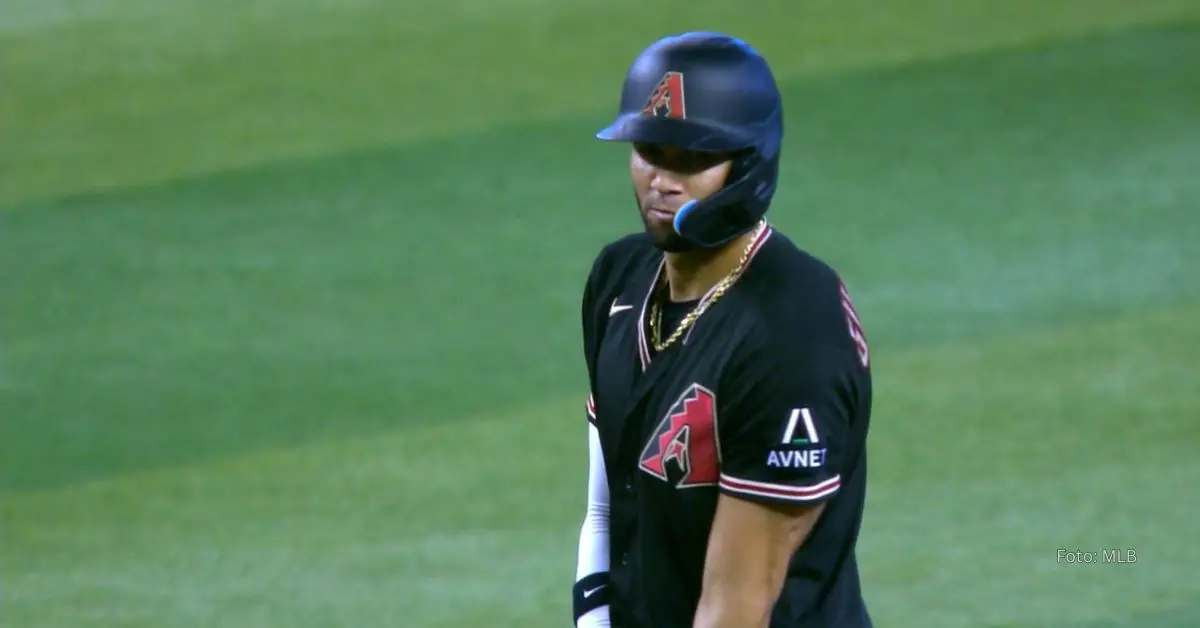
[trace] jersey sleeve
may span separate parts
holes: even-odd
[[[594,395],[589,394],[586,401],[586,411],[587,421],[594,427],[596,423],[596,413],[594,399]]]
[[[596,410],[594,400],[596,361],[604,331],[605,318],[599,315],[598,305],[601,291],[600,283],[604,267],[605,250],[601,252],[594,260],[585,284],[581,301],[581,319],[584,361],[586,365],[589,384],[589,393],[586,399],[586,410],[587,420],[594,425],[596,421]]]
[[[854,368],[846,353],[835,345],[824,346],[798,340],[774,339],[745,354],[742,360],[735,360],[722,383],[722,398],[730,400],[719,411],[718,433],[721,459],[720,490],[726,494],[758,502],[814,504],[830,499],[840,491],[842,463],[846,457],[854,399]]]

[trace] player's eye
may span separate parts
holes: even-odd
[[[671,148],[669,149],[654,144],[635,144],[635,149],[644,161],[658,168],[682,174],[692,174],[704,171],[720,163],[729,157],[723,154]]]
[[[662,147],[652,144],[636,143],[634,147],[636,151],[643,160],[652,165],[661,167],[665,160]]]
[[[715,153],[711,153],[692,151],[684,151],[679,154],[678,164],[682,171],[691,173],[704,171],[717,165],[727,159],[726,155]]]

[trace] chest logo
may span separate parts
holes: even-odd
[[[717,485],[719,478],[719,470],[716,441],[715,396],[711,391],[698,384],[692,384],[680,397],[655,428],[641,455],[639,466],[642,470],[681,489],[694,487]]]
[[[618,303],[619,298],[615,298],[610,306],[609,315],[611,317],[618,313],[633,309],[634,306],[630,304],[623,305]]]

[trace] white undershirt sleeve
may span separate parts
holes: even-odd
[[[609,526],[610,496],[604,460],[596,426],[589,422],[589,474],[587,508],[580,534],[576,575],[576,581],[595,573],[609,572]],[[577,628],[608,628],[610,624],[609,607],[605,606],[591,610],[578,620]]]

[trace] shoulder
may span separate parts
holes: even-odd
[[[657,251],[646,234],[631,234],[610,242],[603,246],[592,262],[586,285],[585,300],[605,301],[616,295],[633,275],[648,265],[656,262]]]
[[[754,353],[768,353],[787,360],[812,359],[846,365],[858,362],[864,370],[870,366],[861,320],[850,297],[848,288],[837,270],[820,258],[802,249],[781,232],[774,231],[756,256],[740,281],[745,306],[751,319],[751,331],[747,348]]]
[[[633,233],[625,236],[604,245],[594,258],[589,276],[589,282],[600,284],[627,276],[642,266],[644,262],[655,256],[656,250],[647,235],[643,233]]]
[[[582,301],[582,312],[585,334],[589,339],[589,346],[596,348],[604,330],[610,305],[621,293],[626,285],[637,272],[658,262],[657,251],[646,234],[631,234],[605,244],[594,258],[585,285]]]

